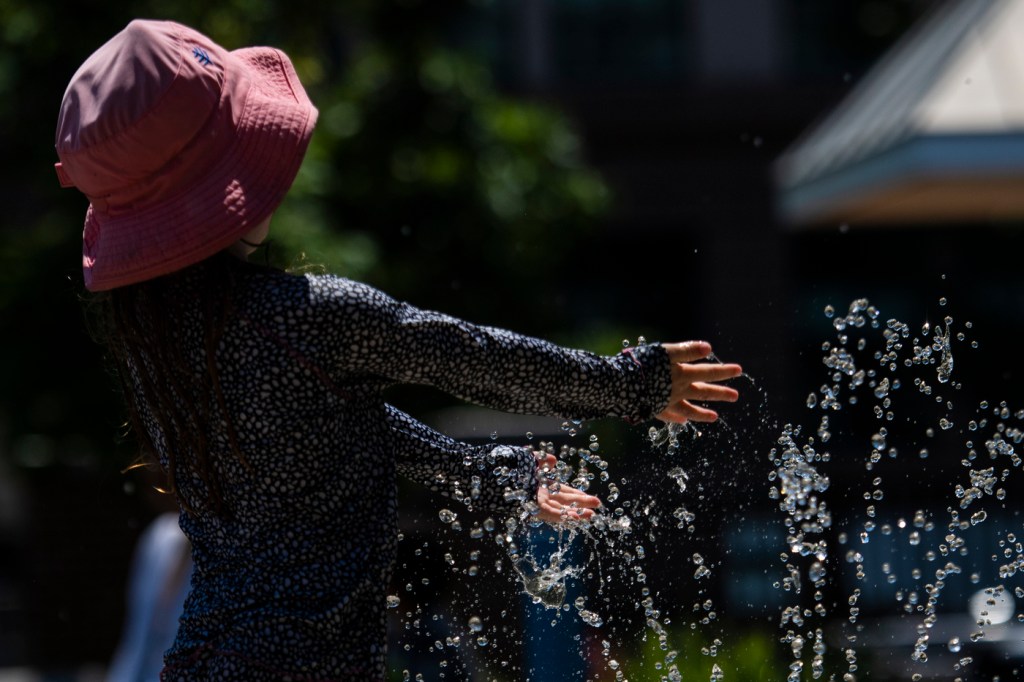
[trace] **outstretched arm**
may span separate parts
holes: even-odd
[[[317,334],[313,337],[331,357],[332,369],[343,374],[375,375],[387,381],[430,385],[477,404],[506,411],[576,418],[619,417],[635,422],[651,418],[667,407],[671,384],[670,363],[665,349],[658,344],[637,346],[628,352],[605,357],[588,351],[563,348],[543,340],[492,327],[476,325],[439,313],[421,310],[395,300],[369,286],[337,278],[323,277],[312,280],[310,296],[319,309]]]
[[[471,445],[451,438],[431,428],[392,406],[386,405],[386,419],[390,430],[392,450],[395,454],[398,473],[445,495],[464,501],[471,501],[472,506],[490,509],[507,508],[517,501],[533,497],[538,483],[537,459],[529,448],[504,445]]]
[[[567,519],[589,519],[600,504],[598,498],[564,485],[553,484],[544,474],[555,467],[554,456],[538,456],[530,448],[501,445],[474,446],[453,439],[432,429],[392,406],[387,405],[387,418],[399,473],[445,495],[463,501],[468,498],[474,507],[492,509],[508,508],[522,500],[536,499],[539,519],[552,523]]]

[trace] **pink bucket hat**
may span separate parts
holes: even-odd
[[[287,56],[276,48],[256,47],[227,51],[194,29],[168,21],[135,20],[90,56],[74,75],[63,98],[56,134],[57,170],[62,186],[75,186],[89,198],[83,237],[83,267],[86,289],[102,291],[154,278],[196,263],[229,246],[272,213],[292,185],[318,117]]]

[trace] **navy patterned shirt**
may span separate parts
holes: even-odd
[[[473,508],[508,508],[507,491],[521,489],[533,496],[539,481],[531,449],[500,445],[470,446],[436,432],[384,402],[383,389],[398,382],[430,385],[477,404],[508,411],[582,419],[613,416],[639,422],[665,408],[671,383],[667,353],[659,345],[639,346],[626,353],[605,357],[418,309],[354,281],[327,275],[298,275],[262,270],[241,270],[235,303],[215,355],[227,411],[235,426],[244,463],[232,454],[224,423],[211,425],[207,440],[227,514],[215,514],[204,505],[206,490],[199,475],[180,464],[175,486],[196,513],[182,513],[179,521],[193,548],[195,571],[175,642],[166,655],[164,680],[384,680],[386,592],[397,550],[396,475],[408,476],[444,493],[473,497]],[[206,364],[199,306],[186,307],[179,324],[182,351],[200,373]],[[142,420],[164,462],[171,447],[135,381]],[[185,284],[181,301],[193,299]]]

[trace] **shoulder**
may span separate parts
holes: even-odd
[[[236,292],[244,302],[258,305],[263,304],[284,305],[297,303],[309,298],[309,285],[304,277],[279,270],[246,265],[237,283]]]
[[[401,304],[387,294],[372,286],[333,274],[297,274],[280,271],[258,271],[248,273],[242,287],[243,306],[254,312],[259,312],[266,315],[305,315],[322,316],[391,315]]]
[[[314,308],[350,314],[390,311],[400,304],[389,295],[370,285],[335,275],[305,275],[309,293],[308,302]]]
[[[331,274],[307,274],[302,276],[309,286],[311,298],[315,298],[324,300],[339,299],[389,299],[386,294],[370,285],[343,277]]]
[[[326,274],[298,274],[285,271],[259,268],[246,271],[242,278],[238,290],[241,299],[245,305],[261,308],[290,309],[313,308],[321,308],[346,299],[360,296],[359,285],[342,277]]]

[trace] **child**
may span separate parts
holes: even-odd
[[[737,391],[716,383],[740,375],[739,366],[698,362],[712,352],[705,342],[640,346],[608,358],[413,308],[368,286],[334,276],[295,275],[249,264],[244,260],[267,235],[271,218],[298,171],[317,116],[285,54],[267,47],[227,51],[200,33],[173,22],[135,21],[92,54],[75,74],[63,98],[56,138],[61,184],[79,188],[89,199],[83,238],[84,286],[97,294],[107,346],[119,371],[131,421],[144,453],[155,454],[179,503],[180,525],[191,544],[194,562],[191,590],[162,674],[166,680],[382,680],[385,676],[385,594],[396,552],[396,475],[403,474],[484,509],[524,495],[538,504],[538,518],[554,523],[587,521],[601,501],[569,486],[545,486],[540,470],[555,463],[523,447],[466,445],[435,432],[382,401],[382,390],[397,382],[428,384],[482,405],[511,411],[578,418],[617,416],[628,420],[713,421],[717,414],[690,401],[734,401]]]

